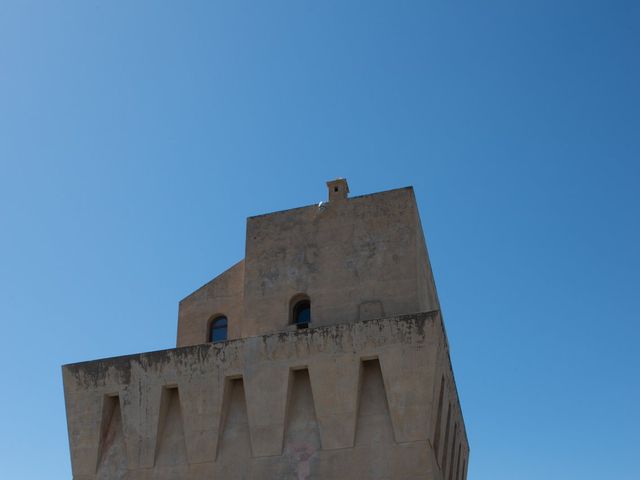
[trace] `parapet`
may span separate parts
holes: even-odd
[[[63,366],[63,374],[74,479],[121,478],[124,471],[132,478],[185,479],[220,478],[309,478],[301,473],[313,471],[317,478],[397,478],[430,479],[441,478],[439,463],[431,447],[442,410],[441,379],[448,379],[445,400],[450,406],[447,434],[454,423],[458,440],[447,448],[466,464],[468,445],[450,367],[445,336],[438,311],[397,317],[355,322],[174,349]]]

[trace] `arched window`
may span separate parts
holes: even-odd
[[[292,323],[296,325],[298,329],[308,328],[309,324],[311,321],[311,315],[310,300],[307,298],[302,298],[295,303],[292,310]]]
[[[209,336],[209,341],[213,343],[227,340],[227,326],[228,322],[226,316],[218,316],[211,322]]]

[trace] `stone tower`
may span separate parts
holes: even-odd
[[[179,306],[177,348],[68,365],[62,367],[73,475],[74,480],[105,479],[175,479],[462,480],[466,478],[469,448],[449,355],[449,350],[414,193],[411,187],[349,198],[347,181],[340,179],[328,182],[328,202],[252,217],[247,220],[245,258],[182,300]]]

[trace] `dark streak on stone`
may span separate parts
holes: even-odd
[[[88,388],[96,387],[105,380],[111,368],[120,376],[119,384],[126,385],[131,383],[131,364],[136,362],[144,368],[156,368],[164,364],[177,363],[193,368],[205,364],[211,354],[224,363],[229,346],[236,346],[247,341],[247,339],[237,339],[214,344],[210,343],[97,360],[64,365],[63,369],[73,375],[78,385]],[[325,345],[330,342],[339,346],[346,335],[352,343],[354,339],[354,331],[366,326],[377,328],[380,332],[389,327],[389,320],[397,320],[393,325],[403,341],[407,341],[415,331],[422,338],[426,337],[425,325],[437,321],[442,328],[438,310],[387,318],[367,320],[348,324],[338,324],[314,327],[309,329],[281,332],[260,336],[264,352],[269,356],[273,345],[286,343],[291,338],[306,338],[307,347],[311,347],[313,338],[319,338],[323,340],[320,344]]]

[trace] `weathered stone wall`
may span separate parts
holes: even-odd
[[[103,479],[339,479],[465,479],[469,449],[448,355],[446,338],[438,311],[404,316],[347,323],[201,345],[63,366],[63,375],[74,480]]]
[[[242,319],[244,315],[244,261],[241,261],[191,294],[180,302],[179,307],[177,346],[195,345],[209,341],[208,334],[211,320],[220,315],[226,315],[230,320],[228,326],[229,338],[242,338]]]
[[[285,330],[290,322],[290,302],[297,294],[305,294],[311,299],[312,319],[315,326],[349,322],[440,309],[413,190],[409,187],[351,198],[333,198],[331,202],[247,218],[245,260],[241,262],[180,302],[178,347],[207,342],[207,325],[212,316],[222,313],[229,318],[229,338],[238,338],[265,334]]]
[[[448,344],[439,311],[439,303],[414,194],[410,187],[348,199],[348,186],[344,178],[328,182],[330,202],[248,218],[245,258],[180,302],[176,349],[68,365],[62,368],[74,479],[158,479],[288,479],[465,480],[469,448],[449,356]],[[311,328],[298,330],[290,322],[292,300],[302,295],[311,302]],[[228,342],[207,343],[211,320],[220,315],[228,317]]]

